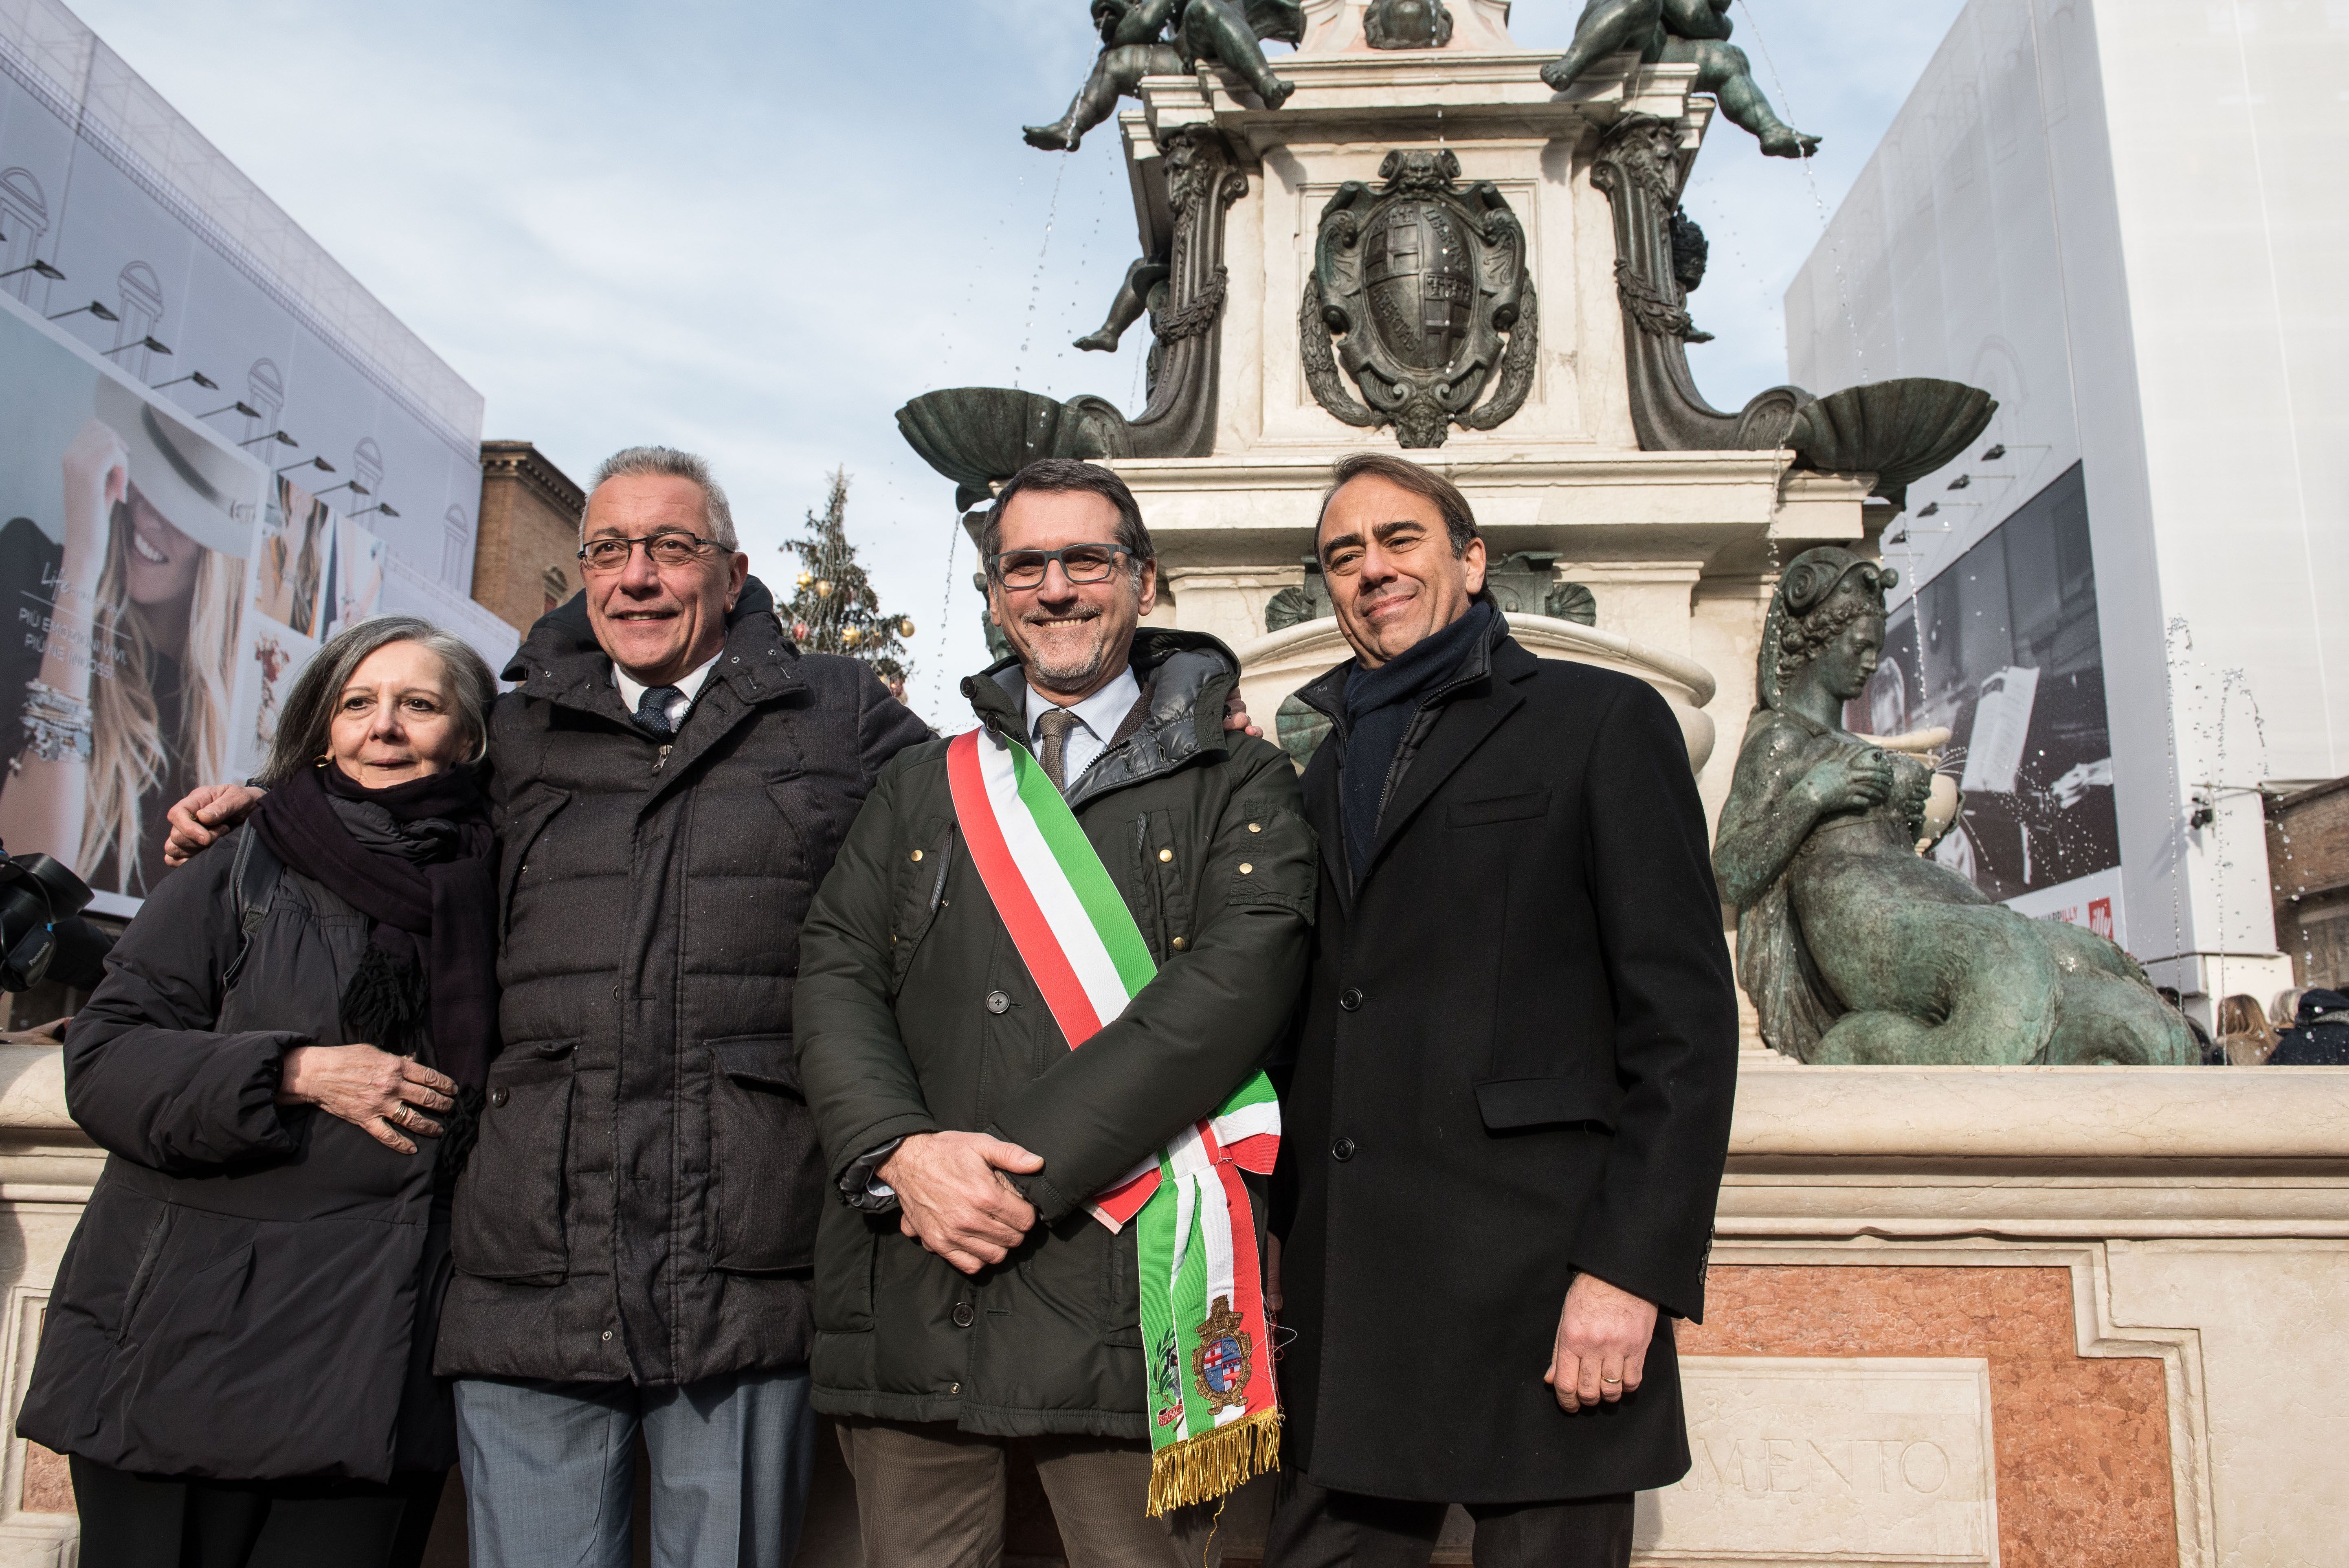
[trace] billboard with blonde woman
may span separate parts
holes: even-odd
[[[248,565],[270,476],[259,462],[9,300],[0,300],[0,585],[11,611],[0,648],[0,835],[10,853],[44,851],[68,864],[102,895],[96,907],[124,913],[163,875],[164,811],[193,785],[227,778],[246,751],[233,732]]]

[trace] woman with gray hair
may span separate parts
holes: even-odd
[[[59,1271],[19,1432],[70,1457],[87,1568],[179,1568],[314,1563],[407,1568],[419,1562],[455,1443],[451,1400],[429,1369],[449,1256],[449,1200],[495,1041],[495,893],[490,816],[474,781],[494,684],[478,654],[424,620],[390,615],[358,624],[327,643],[294,685],[263,779],[271,789],[253,820],[160,883],[108,960],[108,975],[67,1030],[64,1063],[70,1111],[109,1158]]]

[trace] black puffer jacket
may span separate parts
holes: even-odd
[[[456,1459],[447,1394],[427,1377],[437,1300],[447,1274],[447,1226],[431,1222],[436,1140],[404,1156],[324,1110],[275,1106],[283,1054],[296,1045],[342,1046],[342,996],[371,939],[368,919],[316,881],[282,869],[233,986],[222,986],[243,934],[231,874],[245,827],[163,880],[108,959],[108,975],[77,1016],[64,1047],[67,1097],[73,1116],[110,1155],[58,1273],[18,1432],[48,1447],[134,1472],[255,1480],[320,1475],[385,1480],[394,1469],[444,1469]]]
[[[1319,861],[1291,763],[1277,747],[1222,728],[1237,663],[1219,642],[1197,633],[1143,629],[1133,656],[1146,698],[1071,791],[1073,812],[1134,917],[1159,970],[1120,1017],[1071,1052],[961,842],[947,777],[945,741],[913,749],[885,773],[808,921],[805,977],[797,1004],[802,1068],[835,1181],[861,1156],[893,1139],[940,1130],[987,1130],[1044,1157],[1042,1172],[1015,1181],[1039,1210],[1039,1225],[1006,1264],[968,1277],[900,1233],[897,1216],[832,1203],[822,1224],[814,1398],[818,1409],[1003,1435],[1082,1434],[1140,1439],[1148,1433],[1135,1225],[1113,1235],[1081,1205],[1242,1084],[1288,1031],[1304,975]],[[1009,662],[964,684],[983,723],[1023,745],[1025,682]]]
[[[445,1375],[667,1385],[805,1364],[810,1349],[808,1288],[822,1173],[790,1036],[801,921],[882,765],[929,732],[857,661],[797,653],[754,579],[730,617],[726,647],[673,743],[655,741],[632,724],[579,597],[539,622],[506,674],[522,685],[493,711],[490,789],[502,837],[502,1056],[492,1066],[480,1139],[457,1191],[456,1258],[437,1365]]]

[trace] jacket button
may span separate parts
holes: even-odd
[[[1186,939],[1181,936],[1173,937],[1170,944],[1173,950],[1176,952],[1185,951],[1186,946]]]
[[[1251,875],[1254,870],[1252,863],[1243,862],[1238,869],[1241,875]]]
[[[955,1326],[959,1328],[969,1328],[974,1322],[976,1315],[970,1303],[958,1303],[954,1306],[951,1316]]]
[[[1260,833],[1262,830],[1259,823],[1252,822],[1247,825],[1247,831],[1253,834]]]
[[[911,861],[918,863],[924,859],[924,851],[917,849],[911,852]]]
[[[1174,851],[1170,849],[1163,849],[1159,851],[1158,858],[1161,862],[1170,862],[1174,858]]]
[[[510,1090],[504,1087],[499,1087],[491,1091],[489,1099],[492,1106],[501,1108],[506,1105],[510,1099]]]
[[[1349,987],[1339,996],[1339,1004],[1343,1010],[1350,1013],[1359,1010],[1365,999],[1362,991],[1357,987]]]
[[[1336,1138],[1331,1146],[1332,1158],[1340,1162],[1350,1161],[1357,1151],[1357,1145],[1350,1138],[1341,1137]]]
[[[998,990],[989,992],[985,999],[984,1005],[988,1013],[999,1016],[1007,1012],[1010,1005],[1009,999],[1005,993]]]
[[[608,1342],[614,1337],[612,1330],[606,1330],[603,1331],[601,1337],[603,1341]]]

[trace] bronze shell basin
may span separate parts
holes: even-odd
[[[931,391],[910,399],[895,415],[902,434],[920,457],[936,471],[958,484],[957,505],[968,509],[988,500],[991,483],[1009,478],[1030,461],[1048,457],[1097,458],[1120,454],[1115,428],[1123,422],[1102,398],[1086,397],[1062,402],[1038,393],[1005,387],[965,387]]]
[[[1999,404],[1986,390],[1933,378],[1904,378],[1854,386],[1813,400],[1800,408],[1785,441],[1809,467],[1830,473],[1875,473],[1878,491],[1899,503],[1908,484],[1950,463],[1984,432]]]

